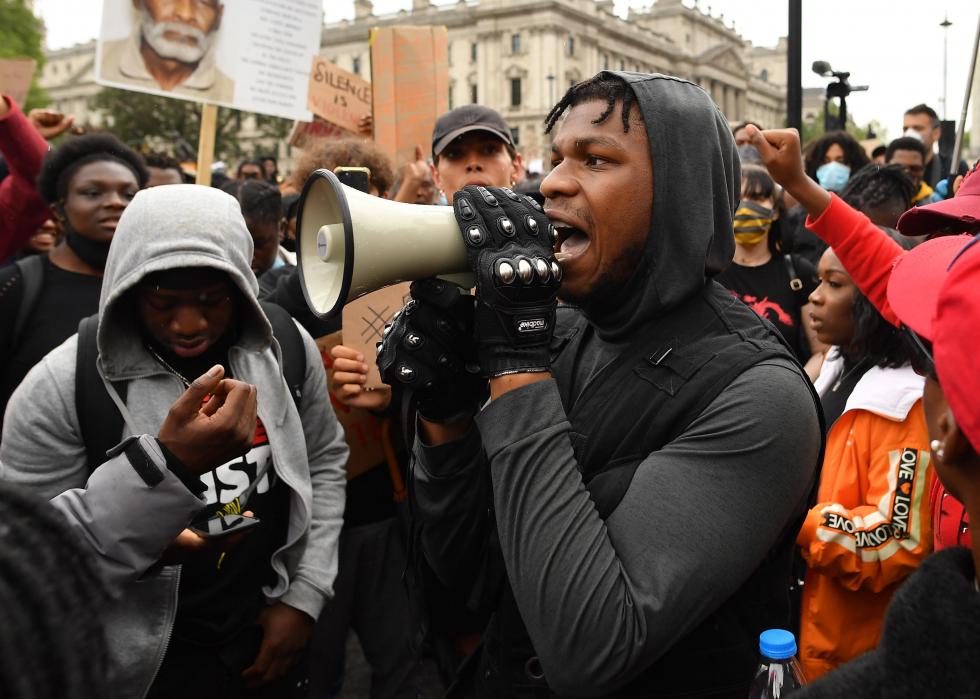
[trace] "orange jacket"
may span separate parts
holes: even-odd
[[[933,548],[929,506],[930,454],[921,398],[923,382],[910,368],[890,369],[874,368],[868,371],[855,386],[844,411],[828,435],[816,506],[809,511],[797,540],[808,566],[803,593],[799,655],[809,682],[862,653],[877,646],[886,608],[895,590]],[[843,362],[830,358],[816,383],[818,392],[828,389]]]

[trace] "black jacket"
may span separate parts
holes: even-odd
[[[817,405],[807,380],[769,325],[710,279],[730,262],[734,248],[732,221],[740,181],[734,144],[723,116],[700,88],[684,80],[656,75],[616,74],[630,84],[646,123],[654,169],[654,203],[646,250],[617,298],[583,311],[560,307],[552,370],[554,378],[501,396],[478,414],[475,428],[462,440],[430,449],[417,444],[413,509],[425,558],[444,584],[469,590],[473,601],[495,611],[483,649],[456,694],[492,697],[581,696],[746,696],[755,665],[758,632],[768,625],[787,622],[788,553],[816,471],[821,439]]]

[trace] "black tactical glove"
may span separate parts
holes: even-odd
[[[391,386],[396,397],[408,391],[414,393],[418,412],[423,418],[436,422],[452,422],[462,417],[475,414],[485,399],[488,383],[481,377],[471,350],[471,339],[473,332],[474,298],[455,285],[438,279],[424,279],[412,283],[410,290],[412,298],[385,328],[383,340],[378,345],[377,363],[382,380]]]
[[[554,330],[556,301],[562,272],[554,258],[553,247],[555,236],[554,228],[537,203],[508,189],[468,186],[454,195],[454,211],[466,245],[469,264],[476,277],[476,297],[475,336],[480,367],[484,375],[490,377],[519,372],[547,371],[550,367],[549,345]]]

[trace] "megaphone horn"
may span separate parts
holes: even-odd
[[[346,303],[385,286],[429,277],[466,274],[468,270],[465,245],[460,234],[452,207],[398,203],[373,196],[342,184],[331,171],[320,169],[313,172],[305,183],[299,204],[297,225],[299,274],[306,302],[317,317],[326,319],[338,314]],[[469,288],[473,283],[471,277],[457,277],[451,280]]]

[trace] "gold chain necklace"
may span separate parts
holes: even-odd
[[[191,382],[167,362],[148,344],[145,344],[146,348],[157,361],[169,372],[179,379],[186,387],[190,387]]]

